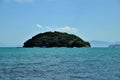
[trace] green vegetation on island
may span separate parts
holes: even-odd
[[[90,47],[90,43],[83,40],[75,35],[61,32],[55,32],[57,31],[53,32],[49,32],[41,33],[37,35],[32,37],[32,38],[28,40],[24,43],[23,47]]]

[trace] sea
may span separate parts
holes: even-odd
[[[0,80],[120,80],[120,48],[0,48]]]

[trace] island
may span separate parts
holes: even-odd
[[[77,47],[81,48],[82,47],[91,47],[89,42],[87,42],[77,36],[73,34],[69,34],[65,32],[60,32],[54,31],[56,32],[46,32],[38,34],[34,36],[30,39],[25,42],[24,43],[23,47],[29,48],[36,47],[43,47],[41,48],[46,47],[46,48],[53,47],[71,47],[69,48]]]

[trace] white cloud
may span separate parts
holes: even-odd
[[[52,26],[45,26],[38,24],[36,24],[36,27],[42,29],[44,31],[57,31],[64,32],[73,33],[77,33],[78,31],[79,30],[75,27],[67,26],[62,27]]]
[[[68,26],[63,26],[65,27],[57,28],[56,29],[57,31],[66,32],[77,32],[79,30],[77,28]]]
[[[42,25],[38,24],[36,24],[36,28],[37,27],[41,29],[43,28]]]

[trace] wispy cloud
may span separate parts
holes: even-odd
[[[41,29],[43,28],[42,25],[38,24],[36,24],[36,28],[37,27]]]
[[[57,31],[66,32],[77,32],[79,30],[77,28],[68,26],[63,26],[65,27],[57,28],[56,29]]]
[[[43,26],[39,24],[36,24],[36,27],[42,29],[44,31],[57,31],[64,32],[73,33],[77,33],[78,31],[79,30],[75,27],[67,26],[60,27],[54,26]]]

